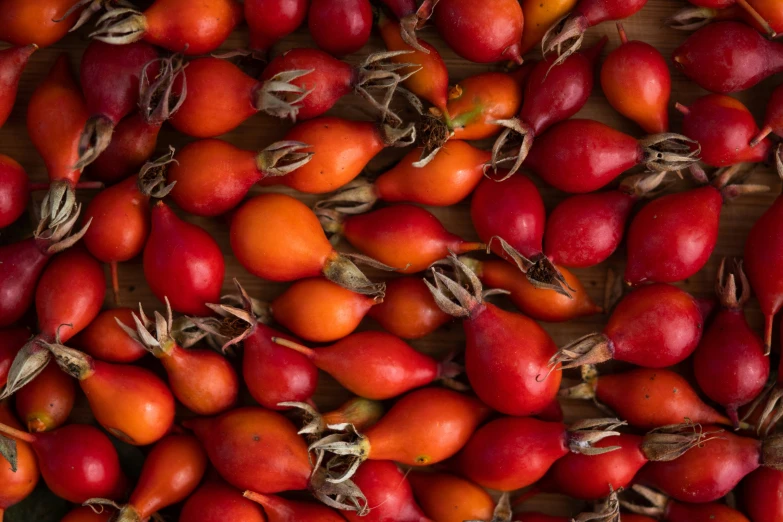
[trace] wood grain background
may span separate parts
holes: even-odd
[[[0,152],[12,156],[24,166],[34,182],[47,181],[44,164],[28,139],[25,123],[26,108],[32,92],[45,76],[58,54],[64,52],[70,54],[76,72],[87,41],[85,29],[69,36],[54,46],[34,53],[22,78],[16,106],[9,120],[0,130]],[[769,207],[780,191],[780,183],[772,168],[761,166],[753,174],[750,182],[767,184],[772,188],[768,194],[746,197],[726,205],[722,211],[719,244],[708,264],[701,272],[679,285],[697,296],[708,296],[712,293],[717,264],[723,256],[741,256],[746,235],[757,218]],[[662,20],[688,4],[683,0],[650,0],[642,12],[624,22],[629,39],[645,41],[657,47],[671,64],[671,53],[688,35],[663,27]],[[254,298],[271,299],[284,290],[285,285],[269,282],[248,274],[235,259],[229,247],[227,223],[223,219],[184,218],[205,228],[220,244],[226,259],[225,291],[232,291],[232,278],[238,278]],[[291,124],[259,113],[223,138],[241,147],[260,150],[282,137]],[[123,305],[134,306],[140,302],[149,310],[162,307],[145,284],[140,257],[120,265],[120,281]],[[616,113],[609,105],[597,83],[587,106],[577,116],[598,120],[637,137],[644,134],[635,124]],[[477,73],[501,67],[469,63],[453,54],[432,28],[426,28],[420,35],[440,51],[449,68],[451,84]],[[623,275],[624,253],[622,247],[610,260],[597,267],[574,271],[597,302],[602,303],[607,270]],[[462,347],[463,341],[462,329],[458,324],[451,324],[430,337],[412,343],[421,351],[440,355]],[[601,331],[607,317],[600,315],[563,324],[544,324],[559,346],[591,331]],[[453,232],[469,239],[477,239],[469,218],[468,202],[453,207],[429,209]],[[673,82],[671,110],[673,132],[680,129],[681,117],[673,108],[675,101],[687,104],[706,93],[671,67]],[[751,90],[737,95],[754,113],[758,122],[762,122],[766,102],[778,79],[774,77]],[[315,400],[322,409],[338,405],[349,395],[328,377],[323,376]],[[355,96],[347,96],[329,113],[353,119],[367,119],[369,112],[363,101]],[[605,34],[609,37],[609,43],[602,55],[602,59],[620,44],[615,24],[607,23],[588,31],[585,46],[591,45]],[[572,506],[555,497],[542,497],[526,505],[524,509],[545,509],[553,514],[570,514]],[[314,46],[304,27],[273,48],[273,56],[293,47]],[[382,152],[369,166],[369,172],[382,172],[404,154],[405,149]],[[179,147],[191,140],[165,125],[158,142],[161,153],[170,145]],[[549,211],[566,196],[536,180]],[[0,231],[0,242],[9,241],[32,229],[24,219],[9,230]],[[596,413],[589,405],[569,403],[564,406],[569,419]],[[357,64],[370,52],[384,48],[376,34],[362,51],[346,59]],[[247,27],[237,29],[222,49],[233,49],[247,44]],[[747,312],[753,326],[761,332],[762,318],[756,302],[752,299]],[[75,419],[84,421],[89,418],[88,408],[82,401],[74,414]],[[310,205],[317,197],[298,194],[288,189],[272,189],[293,194]],[[95,194],[86,191],[79,194],[79,199],[86,202]],[[363,328],[378,328],[377,324],[367,320]],[[105,303],[108,308],[114,305],[108,292]],[[693,184],[682,182],[674,188],[679,190]],[[270,189],[253,188],[251,195]],[[388,274],[371,274],[378,278],[388,278]],[[538,50],[529,56],[539,58]],[[348,250],[349,246],[342,244],[339,249]],[[34,200],[40,202],[40,193]],[[498,299],[505,306],[510,304]]]

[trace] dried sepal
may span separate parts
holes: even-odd
[[[166,306],[166,317],[156,311],[154,313],[154,321],[145,314],[140,302],[138,315],[134,312],[132,315],[136,328],[130,328],[117,318],[114,319],[118,325],[125,333],[145,347],[145,349],[157,357],[170,353],[176,344],[176,341],[172,335],[172,330],[174,322],[172,309],[168,298],[164,295],[164,299]]]
[[[599,455],[611,452],[620,449],[620,446],[613,446],[598,448],[593,445],[607,438],[621,435],[616,429],[627,424],[626,422],[615,418],[603,418],[601,419],[590,419],[578,421],[572,424],[568,429],[568,445],[571,452],[587,455]]]
[[[709,24],[715,17],[715,10],[707,7],[694,7],[696,6],[682,9],[669,18],[664,21],[665,25],[671,28],[684,31],[694,31]]]
[[[751,291],[750,284],[744,272],[741,259],[735,259],[730,261],[728,275],[726,272],[726,259],[723,258],[719,266],[716,284],[716,293],[722,306],[729,309],[736,310],[740,310],[750,298]]]
[[[39,341],[51,354],[62,371],[71,376],[79,380],[83,380],[89,376],[94,372],[94,359],[90,356],[80,351],[68,347],[62,344],[58,334],[54,343],[50,343],[43,340]]]
[[[624,500],[620,502],[621,506],[632,513],[648,516],[656,518],[660,518],[665,512],[669,499],[667,496],[648,487],[636,484],[632,487],[632,491],[639,495],[651,505],[645,506],[637,504]]]
[[[155,198],[161,199],[168,195],[176,184],[176,180],[166,185],[166,172],[169,164],[174,163],[179,163],[174,158],[175,148],[169,145],[169,151],[162,156],[152,161],[145,163],[139,171],[137,185],[142,194]]]
[[[70,215],[66,217],[65,221],[53,226],[47,218],[43,217],[40,221],[33,236],[37,239],[47,241],[46,253],[51,255],[62,251],[72,246],[77,242],[85,235],[91,224],[92,218],[77,232],[73,233],[73,229],[77,222],[82,208],[80,203],[73,206],[70,211]]]
[[[705,432],[700,424],[685,423],[660,427],[649,432],[644,438],[641,445],[641,450],[649,461],[665,462],[677,459],[691,449],[702,445],[711,440],[716,439],[723,430],[719,430],[711,432]]]
[[[171,117],[183,104],[187,95],[187,81],[185,70],[188,64],[180,52],[171,56],[158,58],[145,64],[140,75],[139,92],[139,107],[142,115],[147,123],[151,125],[160,125]],[[158,75],[154,78],[150,78],[149,73],[150,68],[153,64],[158,65]],[[179,85],[178,92],[174,92],[175,83]]]
[[[37,231],[39,235],[48,229],[55,230],[60,226],[71,220],[76,212],[77,205],[74,189],[68,181],[62,180],[56,180],[50,184],[49,190],[47,192],[42,201],[40,210],[41,216]]]
[[[663,133],[646,137],[638,142],[644,153],[644,157],[642,161],[647,168],[654,172],[666,172],[683,170],[698,162],[701,151],[701,147],[698,142],[680,134],[670,133]]]
[[[544,290],[552,290],[569,298],[573,298],[571,293],[576,291],[567,282],[562,274],[546,255],[541,254],[533,259],[529,259],[523,255],[502,238],[498,236],[493,236],[490,240],[487,247],[489,250],[493,241],[499,242],[504,253],[519,269],[526,277],[533,287]]]
[[[456,255],[452,254],[445,261],[453,267],[454,279],[448,277],[433,267],[432,274],[435,284],[431,283],[426,278],[424,281],[431,293],[436,303],[440,309],[451,316],[464,318],[469,317],[472,311],[483,302],[484,287],[473,271],[461,260]],[[469,290],[464,287],[460,282],[462,278],[466,279]]]
[[[312,494],[324,504],[337,510],[354,511],[360,516],[368,515],[370,509],[366,498],[362,492],[352,481],[348,480],[339,483],[335,483],[325,480],[325,471],[316,469],[310,479],[310,489]]]
[[[82,132],[77,148],[79,157],[73,169],[81,171],[87,166],[96,160],[101,153],[106,150],[110,143],[114,129],[114,122],[104,115],[95,115],[88,119]]]
[[[500,166],[514,162],[504,176],[499,179],[491,178],[501,183],[516,173],[521,167],[532,147],[535,134],[531,127],[517,118],[503,120],[497,120],[490,123],[506,127],[494,143],[492,151],[492,169],[497,173]]]
[[[510,494],[507,492],[503,492],[500,497],[493,512],[493,519],[489,522],[511,522],[513,515],[513,513],[510,502]],[[488,522],[481,520],[468,520],[464,522]]]
[[[617,492],[613,491],[608,498],[596,506],[594,512],[585,512],[578,515],[572,519],[572,522],[621,522],[620,503]]]
[[[369,440],[358,432],[353,424],[346,423],[342,424],[327,425],[327,429],[333,432],[312,443],[308,449],[317,456],[313,466],[316,470],[324,466],[327,473],[325,478],[326,482],[338,484],[349,480],[369,454]],[[325,461],[327,455],[334,456]],[[340,473],[334,473],[334,469],[339,469]]]
[[[226,353],[233,346],[240,343],[252,333],[256,324],[260,322],[254,312],[254,301],[235,277],[233,281],[237,289],[238,294],[229,297],[229,302],[237,302],[242,308],[225,304],[206,304],[220,317],[190,317],[189,321],[205,334],[210,343],[220,347],[219,351]]]
[[[542,47],[542,54],[545,56],[551,53],[556,53],[557,57],[550,68],[560,65],[570,56],[574,53],[579,50],[584,40],[584,35],[586,28],[586,22],[583,17],[572,16],[570,14],[563,17],[552,25],[547,31],[544,36],[541,43]]]
[[[96,30],[89,34],[90,38],[114,45],[121,45],[135,42],[142,38],[147,28],[146,18],[142,12],[131,7],[125,8],[111,9],[99,18],[96,22]]]
[[[256,167],[268,177],[272,177],[283,176],[292,172],[303,166],[312,160],[315,152],[302,152],[303,150],[312,148],[312,146],[303,142],[293,141],[278,141],[267,147],[258,154],[256,158]]]
[[[18,466],[18,458],[17,443],[15,439],[6,436],[0,433],[0,454],[9,464],[12,472],[16,473]]]
[[[315,89],[307,89],[291,82],[311,74],[315,69],[308,70],[296,70],[282,71],[265,81],[254,94],[254,105],[258,110],[282,119],[289,119],[295,123],[299,112],[302,107],[302,103]]]
[[[330,209],[343,214],[360,214],[369,211],[379,199],[375,187],[372,183],[365,179],[360,178],[352,181],[337,192],[331,196],[316,203],[314,207],[315,210],[324,209]]]
[[[549,360],[550,373],[560,365],[562,369],[566,369],[578,367],[585,365],[593,365],[610,360],[613,356],[613,348],[610,340],[603,334],[597,333],[593,333],[582,337],[574,341],[570,344],[562,348],[554,355]]]
[[[282,402],[277,405],[284,408],[294,408],[302,411],[304,420],[304,425],[297,433],[300,435],[305,435],[311,438],[320,439],[323,434],[328,428],[323,416],[312,406],[306,403],[300,402]]]
[[[51,358],[51,354],[41,342],[40,338],[34,337],[28,341],[16,355],[9,369],[6,384],[0,394],[0,401],[11,396],[34,379],[45,369]]]

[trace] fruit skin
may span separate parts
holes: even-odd
[[[700,86],[715,93],[729,93],[747,90],[773,74],[783,71],[783,45],[766,39],[755,30],[746,24],[728,21],[709,24],[692,35],[674,52],[673,61],[688,77]]]
[[[150,232],[150,213],[149,196],[145,195],[138,189],[138,176],[131,176],[120,183],[99,192],[86,208],[83,218],[85,222],[94,220],[84,237],[85,246],[96,258],[105,263],[124,262],[138,255],[142,250]]]
[[[90,37],[112,44],[128,44],[142,39],[147,42],[172,51],[192,55],[208,54],[218,48],[226,39],[243,18],[243,6],[234,0],[209,0],[194,3],[187,0],[157,0],[142,13],[137,11],[115,14],[109,11],[97,21],[97,30],[92,33]]]
[[[509,312],[484,301],[482,284],[471,270],[452,256],[451,261],[456,271],[469,279],[472,294],[441,273],[435,273],[438,288],[426,282],[436,301],[444,312],[462,318],[466,338],[465,369],[472,388],[482,401],[497,411],[511,415],[533,415],[547,409],[554,400],[561,381],[560,372],[548,371],[547,366],[557,350],[551,338],[536,322],[522,315]],[[452,296],[444,294],[442,287],[447,288]]]
[[[308,29],[317,46],[333,55],[340,56],[349,54],[359,51],[368,41],[372,28],[372,8],[368,0],[311,0],[308,15]]]
[[[750,142],[759,132],[755,119],[748,109],[739,101],[731,97],[718,94],[711,94],[699,98],[688,107],[677,106],[678,110],[684,113],[683,126],[683,133],[690,138],[698,141],[701,147],[701,160],[712,167],[723,167],[745,162],[763,162],[769,157],[772,144],[767,138],[755,147],[750,147]]]
[[[20,164],[8,156],[0,154],[0,229],[1,229],[15,222],[26,210],[30,197],[29,180],[25,171]]]
[[[597,501],[605,498],[616,490],[629,487],[638,471],[649,461],[642,449],[643,436],[628,434],[621,434],[603,440],[593,445],[598,448],[618,447],[618,449],[599,455],[588,455],[577,453],[570,453],[555,461],[543,479],[539,483],[543,490],[560,493],[576,499]]]
[[[446,123],[453,132],[452,140],[479,140],[495,136],[501,132],[502,127],[492,122],[513,118],[518,113],[523,101],[524,82],[520,83],[513,75],[495,72],[488,72],[471,76],[459,82],[449,93],[448,103],[444,117],[448,115]],[[533,68],[527,60],[520,70],[528,74]]]
[[[566,398],[594,399],[608,407],[632,426],[641,430],[650,430],[664,426],[680,424],[688,420],[701,424],[731,424],[730,420],[703,402],[696,391],[684,377],[670,370],[638,368],[620,373],[599,375],[583,366],[584,383],[573,388],[563,390],[559,395]]]
[[[17,470],[12,470],[10,465],[4,461],[0,467],[0,520],[2,520],[4,511],[24,499],[35,489],[40,476],[35,452],[29,443],[19,439],[13,438],[16,442],[17,458]],[[18,422],[11,411],[9,401],[0,402],[0,422],[15,429],[23,429]]]
[[[639,483],[657,488],[678,501],[693,503],[713,502],[724,496],[736,486],[743,478],[762,465],[762,442],[751,438],[741,437],[725,431],[674,460],[669,462],[651,462],[642,469],[637,478]],[[705,431],[715,431],[714,429],[705,427]]]
[[[58,333],[61,342],[65,342],[88,326],[97,315],[103,303],[106,290],[105,278],[101,265],[91,256],[81,248],[75,248],[59,254],[51,261],[44,271],[36,287],[35,304],[41,336],[46,340],[53,340]]]
[[[252,333],[244,339],[243,376],[252,397],[266,408],[274,410],[287,409],[278,405],[283,402],[305,402],[311,399],[315,392],[318,379],[318,371],[314,364],[304,355],[274,343],[271,337],[280,337],[296,342],[297,340],[261,324],[256,324]]]
[[[49,364],[39,375],[24,387],[14,394],[16,410],[19,418],[23,419],[29,432],[33,433],[37,432],[50,431],[65,424],[73,408],[76,394],[73,379],[62,371],[54,364]]]
[[[560,202],[548,216],[544,240],[544,253],[558,265],[581,268],[594,266],[604,261],[615,252],[624,236],[627,222],[637,198],[621,190],[611,190],[603,192],[574,195]]]
[[[30,44],[25,46],[15,47],[10,48],[0,51],[0,93],[0,128],[4,125],[8,118],[14,106],[20,78],[24,68],[33,52],[39,49],[37,45]],[[0,227],[5,226],[0,220]],[[7,6],[3,6],[4,10]]]
[[[180,522],[224,522],[228,520],[233,520],[245,522],[268,522],[260,506],[242,496],[241,492],[220,482],[212,482],[208,481],[195,491],[184,504],[179,518]]]
[[[621,27],[620,32],[622,44],[607,57],[602,66],[600,78],[602,89],[611,105],[621,114],[638,123],[647,134],[663,133],[669,131],[668,105],[671,93],[671,78],[667,63],[659,51],[652,46],[642,41],[628,41]]]
[[[459,454],[454,459],[453,466],[461,475],[484,487],[505,492],[512,491],[535,483],[542,477],[555,461],[574,450],[569,434],[565,425],[557,422],[546,422],[526,417],[501,417],[486,424],[476,431]]]
[[[783,217],[783,198],[778,197],[773,204],[757,221],[750,230],[745,243],[744,256],[745,271],[758,300],[765,319],[764,339],[766,350],[770,350],[774,315],[778,313],[783,303],[783,278],[780,271],[783,266],[783,242],[776,232],[778,224]],[[783,162],[778,161],[778,173],[783,176]]]
[[[489,153],[460,140],[450,139],[441,149],[439,153],[424,167],[417,167],[413,164],[419,160],[420,150],[412,150],[396,165],[376,179],[374,183],[374,190],[378,198],[386,202],[408,202],[432,206],[450,206],[458,203],[468,197],[484,178],[484,166],[491,157]]]
[[[440,34],[451,48],[459,55],[467,60],[479,63],[487,63],[508,60],[521,64],[520,42],[523,34],[524,20],[522,9],[517,0],[500,0],[488,5],[478,4],[469,0],[441,0],[436,4],[433,15],[434,22]]]
[[[6,384],[9,369],[16,355],[31,336],[31,332],[27,328],[21,327],[0,328],[0,388]]]
[[[752,473],[745,479],[743,487],[745,502],[745,509],[752,522],[774,522],[783,517],[783,472],[764,467],[757,470]]]
[[[352,333],[358,326],[364,316],[382,300],[355,293],[323,278],[311,278],[295,282],[285,292],[270,303],[270,310],[275,320],[300,338],[313,342],[333,342],[343,338]]]
[[[413,490],[414,495],[423,512],[434,521],[441,522],[462,522],[466,520],[492,520],[495,505],[495,501],[484,489],[460,477],[446,473],[427,473],[413,470],[407,477]]]
[[[644,164],[654,171],[672,170],[687,167],[697,161],[698,145],[684,136],[676,135],[653,135],[638,141],[634,138],[596,121],[583,119],[570,119],[556,124],[536,140],[523,165],[552,186],[568,193],[587,193],[596,191],[614,180],[618,175],[639,164]],[[685,152],[686,145],[693,149],[690,153]],[[689,138],[696,139],[686,132]],[[673,148],[679,152],[672,153]]]
[[[156,443],[145,460],[138,482],[131,495],[128,503],[120,512],[118,521],[128,517],[132,520],[144,520],[163,508],[183,501],[196,489],[207,468],[207,455],[197,439],[191,435],[169,435]]]
[[[397,397],[411,390],[431,383],[439,379],[453,376],[452,365],[439,363],[430,357],[414,350],[411,346],[393,335],[385,332],[366,331],[352,334],[329,346],[311,349],[281,339],[275,342],[304,354],[320,369],[334,377],[342,386],[358,396],[375,400],[384,400]]]
[[[63,370],[79,380],[79,384],[86,396],[96,420],[114,436],[126,443],[139,446],[149,445],[161,439],[170,429],[174,421],[175,407],[174,397],[165,383],[149,370],[133,366],[108,363],[96,360],[87,355],[61,345],[48,345]]]
[[[301,192],[312,194],[320,194],[334,191],[344,186],[356,178],[375,156],[388,146],[403,146],[408,142],[394,134],[409,133],[410,127],[401,130],[367,121],[350,121],[339,117],[324,116],[310,120],[300,122],[287,132],[283,140],[300,142],[311,145],[303,151],[312,153],[313,157],[309,162],[283,177],[272,177],[262,181],[262,185],[284,184]]]
[[[297,435],[295,426],[280,414],[257,407],[245,407],[228,412],[218,417],[193,419],[183,422],[187,428],[192,429],[203,445],[212,464],[224,479],[236,487],[262,493],[272,493],[307,489],[311,472],[306,443]],[[268,464],[262,467],[247,466],[247,463],[256,459],[262,460]]]
[[[332,246],[326,238],[317,219],[307,206],[290,196],[279,194],[263,194],[247,201],[232,215],[230,236],[232,250],[242,265],[256,276],[273,281],[290,281],[307,277],[319,276],[328,259],[335,254]],[[296,223],[299,230],[282,232],[292,223]],[[261,221],[267,224],[264,231],[256,225]]]
[[[238,67],[227,61],[212,57],[203,57],[189,61],[185,74],[187,85],[187,96],[179,109],[170,119],[171,124],[178,130],[190,136],[201,138],[214,137],[225,133],[235,128],[258,111],[253,102],[254,93],[260,84],[258,80],[242,72]]]
[[[723,282],[725,259],[719,269],[716,290],[722,306],[710,323],[694,356],[693,363],[696,380],[703,392],[712,400],[726,407],[729,416],[734,423],[735,427],[739,426],[738,408],[753,401],[764,389],[770,373],[770,361],[766,355],[763,341],[753,330],[748,323],[743,310],[744,305],[750,297],[750,286],[739,262],[729,269],[727,279]]]
[[[249,0],[244,2],[244,17],[250,29],[250,46],[252,50],[266,51],[275,43],[297,29],[304,21],[307,14],[308,0]]]
[[[82,171],[74,168],[79,159],[79,142],[82,130],[86,124],[89,114],[84,98],[75,81],[68,55],[63,53],[59,55],[46,78],[35,90],[28,105],[27,116],[27,131],[34,146],[44,160],[50,182],[60,181],[65,182],[72,188],[79,180]],[[52,107],[57,107],[58,111],[52,111]]]
[[[315,522],[344,522],[345,519],[332,509],[322,504],[313,502],[306,502],[290,500],[273,495],[264,495],[256,493],[247,490],[244,494],[246,498],[251,499],[262,506],[269,522],[295,522],[301,520],[305,520]]]
[[[289,281],[322,275],[344,287],[363,294],[374,295],[382,293],[383,285],[371,284],[351,261],[335,251],[323,231],[316,215],[303,203],[289,196],[281,194],[263,194],[247,201],[232,215],[230,235],[231,248],[240,263],[253,274],[271,281]],[[267,227],[257,227],[258,222],[265,222]],[[291,228],[291,223],[296,223],[296,228]]]
[[[80,67],[80,80],[86,104],[91,116],[81,135],[79,166],[82,168],[96,159],[109,145],[114,129],[122,119],[138,109],[140,102],[140,81],[145,66],[159,57],[159,53],[152,45],[142,42],[136,42],[121,46],[112,45],[98,41],[92,41],[84,51]],[[151,78],[155,78],[160,70],[155,64],[148,73]]]
[[[368,213],[345,217],[338,230],[347,241],[362,253],[386,265],[393,267],[400,273],[414,273],[423,271],[433,263],[448,256],[449,252],[462,253],[483,248],[483,244],[468,242],[454,234],[448,232],[436,217],[421,207],[405,204],[400,204],[373,211]],[[331,231],[332,222],[325,225]]]
[[[448,102],[448,69],[438,50],[424,40],[418,39],[418,45],[430,52],[428,54],[412,47],[403,39],[400,23],[388,17],[381,13],[378,20],[378,27],[385,46],[390,51],[410,51],[406,54],[391,58],[392,62],[413,64],[419,68],[409,67],[400,70],[401,75],[415,73],[404,81],[403,85],[415,95],[429,102],[435,107],[441,110],[445,110]]]
[[[665,520],[669,522],[708,522],[712,521],[727,522],[751,522],[742,513],[724,504],[720,503],[699,504],[695,505],[684,503],[670,501],[665,508]]]
[[[759,143],[771,133],[774,133],[779,136],[783,135],[783,87],[779,86],[773,91],[767,106],[764,123],[764,128],[754,138],[751,142],[751,146],[755,146]]]
[[[368,444],[366,458],[373,460],[393,460],[402,464],[413,466],[426,466],[441,462],[457,453],[465,444],[479,425],[489,416],[490,410],[477,399],[451,390],[440,388],[424,388],[412,392],[402,398],[376,423],[365,430],[363,434]]]
[[[627,362],[646,368],[663,368],[675,365],[690,356],[697,347],[701,339],[704,321],[699,305],[692,296],[676,287],[666,284],[658,283],[641,287],[627,295],[619,302],[601,334],[590,334],[561,349],[549,364],[563,363],[563,368],[571,368],[589,364],[595,364],[612,359]]]
[[[116,324],[118,319],[127,326],[133,328],[135,324],[133,318],[134,309],[128,308],[115,308],[100,312],[94,320],[81,332],[73,338],[72,344],[86,353],[105,362],[116,363],[131,363],[137,361],[147,353],[142,344],[132,338]]]
[[[98,158],[87,167],[86,171],[89,178],[109,184],[118,182],[139,171],[145,162],[150,159],[156,148],[158,135],[162,125],[162,121],[152,119],[148,120],[141,112],[136,112],[120,121],[115,128],[109,145]]]
[[[59,497],[74,503],[81,503],[91,498],[116,498],[125,480],[121,470],[117,453],[108,436],[93,426],[74,424],[70,424],[50,432],[36,434],[32,446],[38,458],[41,474],[48,488]]]
[[[182,313],[194,315],[207,315],[211,312],[205,303],[214,303],[219,301],[225,270],[225,261],[219,247],[213,238],[200,227],[186,222],[177,217],[172,210],[160,200],[152,207],[151,230],[144,249],[143,258],[144,275],[153,293],[162,301],[168,298],[172,308]]]
[[[508,259],[507,255],[496,241],[491,241],[494,236],[501,237],[524,256],[531,259],[541,255],[546,218],[546,213],[541,195],[536,187],[526,176],[516,175],[500,183],[490,178],[482,180],[473,195],[471,202],[471,220],[481,240],[490,245],[494,253]]]
[[[104,506],[104,508],[100,513],[96,513],[91,506],[81,506],[70,510],[60,522],[110,522],[111,518],[117,513],[112,509]]]
[[[536,320],[548,322],[561,322],[580,317],[601,313],[602,309],[594,303],[579,280],[570,272],[561,267],[556,267],[568,286],[574,290],[573,295],[570,297],[551,289],[536,288],[517,267],[507,262],[498,260],[487,260],[481,261],[470,259],[463,259],[464,263],[470,267],[487,288],[496,288],[510,291],[508,297],[522,313]]]
[[[438,308],[431,294],[423,280],[418,277],[400,277],[386,282],[386,291],[383,301],[369,309],[368,315],[374,319],[387,331],[404,339],[418,339],[430,334],[451,320],[450,316]]]
[[[542,2],[534,0],[522,0],[521,4],[524,16],[525,24],[520,45],[520,54],[525,55],[540,43],[548,29],[553,26],[556,22],[573,10],[579,0],[554,0],[546,2]]]
[[[0,246],[0,258],[4,267],[4,272],[0,274],[0,320],[0,327],[6,327],[12,325],[21,318],[30,307],[34,299],[36,284],[52,254],[46,253],[49,246],[45,241],[34,238],[30,238],[19,242]]]
[[[79,17],[78,11],[71,14],[64,20],[57,22],[68,10],[76,4],[78,0],[49,0],[45,2],[30,2],[26,0],[5,0],[0,15],[0,40],[19,46],[29,45],[34,43],[41,47],[48,47],[63,38],[74,25]]]
[[[720,190],[711,186],[706,186],[684,192],[662,196],[646,204],[633,219],[627,234],[627,245],[628,257],[624,278],[626,283],[633,286],[649,282],[661,282],[668,283],[682,281],[695,274],[705,266],[717,243],[723,198]]]
[[[361,465],[352,479],[354,483],[366,497],[366,505],[369,509],[369,513],[359,515],[353,511],[341,511],[342,515],[350,522],[429,522],[429,520],[416,503],[414,499],[410,484],[404,474],[397,468],[396,464],[390,461],[366,461]]]

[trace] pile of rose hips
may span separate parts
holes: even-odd
[[[583,49],[584,34],[601,22],[622,20],[644,9],[647,0],[244,0],[156,0],[141,11],[124,0],[0,0],[0,39],[13,46],[0,52],[0,125],[13,110],[20,78],[30,55],[82,26],[92,26],[76,80],[66,54],[56,58],[26,107],[27,134],[46,165],[49,183],[32,183],[15,159],[0,155],[0,227],[17,226],[33,191],[45,191],[31,238],[0,245],[0,455],[0,515],[29,495],[39,482],[76,507],[61,520],[72,522],[144,522],[176,504],[180,522],[385,521],[413,522],[570,520],[528,512],[512,513],[512,507],[545,492],[590,502],[573,521],[783,522],[783,435],[775,431],[783,412],[783,383],[770,370],[774,318],[783,303],[783,200],[775,201],[746,237],[744,259],[723,259],[715,278],[717,299],[694,297],[675,285],[702,271],[716,247],[722,204],[769,187],[748,184],[746,164],[770,162],[783,178],[783,149],[769,137],[783,136],[783,87],[774,92],[762,130],[746,107],[726,93],[742,91],[783,70],[783,4],[776,0],[695,0],[667,22],[676,29],[696,30],[672,55],[676,68],[711,93],[677,109],[684,115],[681,135],[670,132],[671,77],[665,58],[646,42],[630,41],[619,23],[621,45],[601,59],[607,39]],[[627,291],[608,300],[606,328],[559,348],[536,321],[561,322],[602,312],[570,269],[597,266],[617,251],[625,236]],[[234,279],[235,292],[224,297],[225,256],[211,234],[171,210],[167,196],[185,213],[206,217],[227,215],[231,252],[247,271],[267,281],[293,283],[271,303],[256,300]],[[306,22],[315,45],[274,55],[258,75],[212,54],[243,20],[249,26],[250,45],[234,54],[247,66]],[[259,112],[296,122],[280,140],[254,152],[217,139]],[[416,32],[429,22],[457,55],[477,63],[517,62],[522,66],[478,74],[450,87],[447,68],[438,51]],[[163,305],[160,311],[119,307],[118,264],[140,256],[150,289]],[[599,63],[601,88],[612,107],[648,134],[639,140],[590,119],[571,119],[589,100]],[[419,352],[405,341],[428,336],[456,317],[462,321],[465,344],[441,361]],[[449,207],[467,199],[480,244],[452,234],[423,206]],[[334,411],[320,412],[314,399],[320,369],[356,397]],[[590,399],[607,411],[606,417],[564,423],[559,400]],[[140,477],[127,477],[111,439],[149,448]],[[360,176],[372,159],[387,147],[409,147],[399,163],[372,179]],[[350,94],[376,119],[358,122],[324,114]],[[520,168],[569,195],[547,216],[538,188]],[[365,47],[375,23],[386,47],[353,66],[338,58]],[[246,198],[255,185],[283,185],[300,193],[324,195],[312,209],[290,195],[272,191]],[[196,140],[156,156],[164,122]],[[97,425],[68,423],[79,383]],[[763,336],[752,330],[742,310],[754,292],[767,321]],[[367,278],[359,265],[407,274],[382,283]],[[676,172],[689,174],[699,188],[666,191]],[[149,352],[161,362],[166,378],[144,366],[133,365]],[[107,287],[102,262],[109,265],[115,306],[102,310]],[[617,373],[599,373],[599,364],[612,359],[634,365]],[[562,369],[581,368],[582,384],[561,384]],[[518,312],[493,305],[496,294],[506,294]],[[668,368],[690,360],[692,380]],[[384,329],[354,332],[368,316]],[[335,251],[337,238],[344,238],[359,254]],[[103,188],[83,207],[80,194]],[[176,417],[177,401],[192,415]],[[473,142],[494,139],[489,151]]]

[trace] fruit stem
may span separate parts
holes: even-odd
[[[681,114],[686,115],[690,114],[690,109],[682,104],[678,102],[675,105],[676,110],[678,110]]]
[[[623,25],[622,22],[617,22],[617,24],[616,24],[620,39],[623,45],[628,43],[628,39]]]
[[[10,437],[18,439],[28,443],[33,443],[37,440],[36,436],[30,433],[20,430],[11,427],[5,424],[0,423],[0,433],[4,434]]]
[[[482,250],[487,250],[487,245],[483,243],[477,242],[461,242],[458,247],[456,253],[461,254],[473,251]]]
[[[777,34],[771,27],[765,18],[758,13],[759,12],[746,1],[748,0],[736,0],[736,3],[744,9],[767,33],[769,37],[774,38]]]
[[[313,350],[302,345],[286,339],[278,337],[272,337],[271,341],[277,344],[294,350],[304,355],[311,360],[316,358],[316,352]]]
[[[114,301],[115,305],[118,306],[120,305],[120,299],[119,295],[120,293],[118,275],[118,264],[115,260],[110,263],[110,269],[112,285]]]
[[[767,125],[751,140],[750,145],[751,147],[755,147],[769,135],[773,130],[771,126]]]
[[[254,502],[263,506],[268,502],[268,496],[248,490],[243,492],[243,496],[248,499]]]

